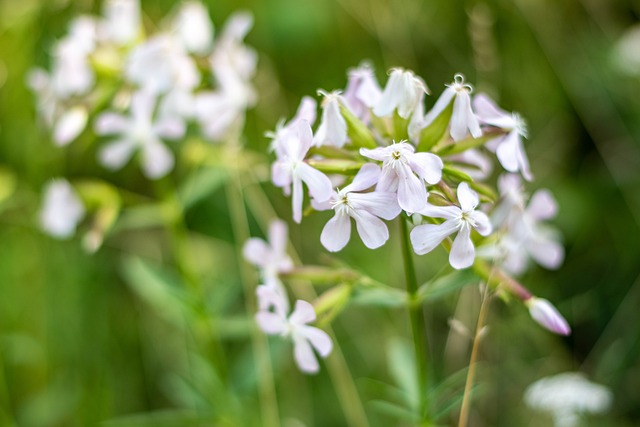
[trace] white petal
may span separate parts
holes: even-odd
[[[349,193],[349,201],[353,208],[359,210],[365,210],[376,216],[380,217],[387,220],[391,220],[398,216],[402,210],[397,202],[397,194],[389,192],[373,191],[375,192],[363,193]]]
[[[542,326],[555,333],[562,335],[570,335],[571,330],[567,322],[554,306],[548,300],[533,297],[526,303],[529,307],[530,314],[533,319]]]
[[[261,330],[267,334],[273,335],[277,334],[281,334],[286,332],[287,328],[286,319],[275,313],[266,311],[259,311],[255,316],[256,321]]]
[[[528,158],[524,149],[524,146],[521,138],[519,138],[518,141],[517,157],[518,157],[519,168],[522,175],[527,181],[533,181],[533,176],[531,172]]]
[[[398,176],[398,202],[401,208],[406,211],[412,213],[421,210],[426,204],[428,195],[424,183],[407,167],[402,167],[402,166],[396,169]]]
[[[328,356],[331,352],[333,347],[331,339],[327,333],[320,329],[315,327],[309,326],[304,326],[300,329],[299,333],[307,339],[313,347],[323,358]]]
[[[470,228],[467,226],[463,226],[459,231],[452,245],[449,260],[452,267],[456,269],[463,269],[469,267],[473,264],[475,257],[475,250],[470,235]]]
[[[259,285],[256,289],[256,294],[258,305],[260,311],[269,311],[273,309],[275,314],[279,317],[280,321],[284,324],[282,326],[284,329],[284,325],[289,306],[288,298],[282,284],[274,278],[268,285]],[[285,331],[281,329],[280,333]]]
[[[450,219],[439,225],[433,224],[426,224],[415,227],[410,234],[412,245],[416,254],[421,255],[428,253],[434,249],[447,237],[456,231],[459,227],[459,221],[455,219]]]
[[[309,342],[303,337],[294,337],[294,358],[300,370],[306,373],[316,373],[319,369],[319,365],[315,355]]]
[[[328,177],[324,174],[305,163],[302,163],[297,166],[296,172],[300,179],[305,182],[309,190],[309,194],[318,201],[322,202],[330,198],[333,192],[332,184]]]
[[[313,143],[313,135],[311,127],[309,123],[305,120],[300,120],[297,126],[298,142],[298,149],[295,155],[297,160],[302,160],[305,158],[308,151],[311,147]]]
[[[301,222],[302,216],[303,192],[302,181],[297,177],[293,179],[292,205],[293,217],[295,222],[299,224]]]
[[[116,170],[122,168],[130,159],[136,146],[131,140],[117,140],[109,143],[102,148],[98,153],[99,162],[105,167],[112,170]]]
[[[380,161],[384,161],[389,157],[388,150],[384,147],[377,147],[379,148],[371,149],[361,148],[359,151],[362,156],[375,160]]]
[[[357,90],[355,96],[365,105],[369,108],[373,108],[379,102],[382,95],[382,91],[375,77],[372,72],[363,77]]]
[[[424,216],[435,218],[439,218],[450,219],[459,218],[462,212],[460,208],[456,206],[439,206],[428,204],[424,208],[417,212],[418,213]]]
[[[482,122],[499,127],[503,127],[504,123],[500,122],[506,118],[511,119],[512,115],[500,109],[490,97],[483,93],[479,93],[474,96],[473,103],[473,109]]]
[[[213,27],[206,8],[201,3],[194,1],[190,1],[183,4],[180,9],[176,20],[174,23],[174,29],[177,33],[187,51],[202,55],[210,51],[213,41]]]
[[[416,153],[407,157],[412,170],[418,174],[423,180],[430,184],[436,184],[441,180],[442,172],[444,165],[442,160],[437,155],[430,153]]]
[[[336,252],[341,250],[348,242],[350,238],[351,226],[351,220],[349,216],[342,214],[335,214],[327,223],[323,229],[320,238],[321,242],[326,249],[331,252]]]
[[[365,190],[370,188],[374,186],[378,181],[380,177],[381,173],[380,167],[375,164],[371,163],[367,163],[361,167],[359,171],[354,178],[351,184],[343,188],[341,191],[345,193],[350,192],[356,192]]]
[[[292,175],[291,170],[288,164],[280,161],[277,161],[272,164],[272,181],[276,187],[281,187],[290,186],[292,181]]]
[[[302,300],[297,300],[294,309],[293,313],[289,316],[289,322],[293,325],[303,325],[312,322],[316,320],[316,316],[315,311],[313,307],[309,302]]]
[[[159,120],[155,123],[153,127],[157,135],[164,138],[172,140],[180,138],[184,136],[186,130],[186,126],[184,121],[177,117],[166,117]]]
[[[151,121],[151,119],[155,105],[156,97],[152,94],[143,90],[139,90],[133,94],[131,104],[131,115],[137,123],[139,121],[144,122]]]
[[[387,227],[384,222],[375,216],[368,212],[363,210],[357,210],[353,217],[356,221],[356,225],[359,235],[366,247],[370,249],[375,249],[383,245],[389,238],[389,233]]]
[[[347,133],[347,127],[346,122],[340,111],[339,104],[338,95],[330,94],[325,98],[321,122],[316,133],[315,144],[319,146],[326,145],[330,145],[338,147],[342,147],[348,140]]]
[[[162,177],[169,173],[173,167],[174,163],[174,157],[172,152],[163,144],[159,142],[150,142],[152,143],[147,143],[142,146],[142,169],[146,176],[151,179],[157,179]]]
[[[63,114],[58,121],[53,132],[53,137],[56,145],[63,146],[68,144],[78,137],[81,132],[85,129],[88,118],[88,114],[85,108],[79,107],[75,107]]]
[[[517,172],[519,168],[518,157],[518,141],[520,137],[517,131],[511,131],[502,139],[496,150],[496,154],[502,166],[509,172]]]
[[[95,120],[94,127],[95,132],[99,135],[121,134],[127,132],[131,125],[128,117],[120,114],[107,112],[99,115]]]
[[[58,238],[67,238],[74,234],[77,224],[84,218],[85,210],[84,206],[71,185],[65,179],[57,179],[47,184],[44,190],[44,199],[43,206],[40,212],[40,222],[42,229],[51,235]]]
[[[288,233],[288,229],[287,225],[284,221],[280,220],[273,220],[269,227],[269,241],[270,245],[275,253],[281,256],[286,254],[286,249]]]
[[[393,70],[389,78],[382,94],[376,106],[374,107],[373,112],[377,117],[385,117],[391,115],[400,103],[402,95],[402,86],[401,75],[402,71],[398,70]]]
[[[480,211],[472,211],[469,215],[476,223],[475,228],[480,235],[484,236],[488,236],[492,231],[492,227],[491,223],[489,219],[485,213]]]
[[[564,250],[563,246],[547,237],[537,237],[527,241],[526,246],[528,251],[533,259],[542,266],[549,269],[556,269],[560,266],[564,259]]]
[[[465,181],[459,184],[457,191],[457,197],[460,204],[461,209],[468,212],[474,210],[480,201],[476,192],[470,189],[469,185]]]
[[[535,192],[532,197],[526,210],[529,215],[537,220],[545,220],[550,219],[556,216],[558,211],[558,207],[556,201],[551,192],[545,189],[542,189]]]
[[[252,264],[257,266],[264,267],[269,258],[271,254],[271,249],[264,240],[257,238],[249,238],[246,242],[243,248],[243,255],[246,260]]]
[[[385,192],[389,192],[396,193],[398,188],[399,178],[394,169],[389,166],[385,166],[387,167],[383,167],[382,172],[380,178],[376,187],[376,191]]]
[[[433,107],[427,114],[424,119],[422,126],[424,128],[430,125],[447,107],[455,96],[456,92],[453,88],[447,87],[438,99]]]
[[[469,127],[468,124],[468,119],[470,114],[472,115],[470,104],[470,98],[468,92],[459,92],[455,97],[450,127],[450,133],[454,141],[460,141],[467,135]]]

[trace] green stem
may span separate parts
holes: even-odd
[[[407,225],[407,221],[404,217],[400,217],[401,239],[403,260],[405,273],[406,288],[409,296],[409,300],[408,309],[413,338],[416,363],[418,374],[418,393],[419,401],[418,405],[421,421],[426,418],[427,407],[426,403],[427,379],[426,331],[421,305],[415,303],[418,287],[413,260],[413,254]]]

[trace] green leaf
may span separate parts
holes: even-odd
[[[410,344],[404,340],[400,339],[395,339],[391,341],[388,350],[388,363],[391,374],[399,388],[404,392],[407,406],[417,413],[420,402],[419,384],[417,380],[417,373],[415,357]]]
[[[472,182],[473,178],[466,173],[461,170],[456,168],[449,163],[445,163],[444,167],[442,171],[443,175],[447,177],[453,178],[459,181]]]
[[[377,146],[373,135],[366,125],[360,120],[347,108],[344,105],[340,104],[340,111],[347,124],[347,133],[352,144],[358,147],[371,148],[376,148]]]
[[[471,269],[467,269],[465,270],[455,271],[445,276],[421,285],[417,293],[417,302],[429,302],[445,296],[462,288],[467,285],[474,283],[478,283],[478,279]]]
[[[398,289],[390,288],[366,287],[357,287],[351,300],[355,304],[365,306],[392,307],[401,307],[407,305],[407,296],[405,292]]]
[[[469,182],[469,186],[478,193],[481,197],[481,202],[489,202],[494,203],[499,198],[496,192],[489,186],[485,184],[475,181],[471,181],[473,182]]]
[[[447,108],[439,115],[435,119],[432,123],[421,131],[420,136],[420,141],[418,145],[418,151],[426,152],[436,145],[445,135],[451,118],[453,107],[453,102],[450,102]]]
[[[413,412],[411,410],[394,403],[386,401],[380,400],[374,400],[367,403],[377,410],[396,419],[403,420],[412,423],[416,423],[420,418]]]
[[[339,159],[309,159],[305,162],[316,169],[325,173],[352,174],[356,174],[365,163],[362,161],[358,161]]]
[[[181,409],[163,410],[125,416],[103,422],[101,427],[165,427],[182,426],[187,427],[191,426],[196,427],[206,424],[211,418],[204,415],[201,411],[197,411]]]
[[[187,209],[206,197],[210,195],[222,186],[226,181],[228,176],[225,169],[208,167],[197,170],[188,177],[186,181],[182,184],[178,190],[178,197],[183,208]]]

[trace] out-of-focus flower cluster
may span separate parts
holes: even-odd
[[[143,173],[149,178],[156,179],[169,174],[174,164],[174,155],[166,141],[179,141],[185,135],[188,122],[195,122],[205,139],[220,141],[242,128],[245,110],[255,103],[256,97],[251,82],[257,63],[257,54],[242,42],[252,25],[252,17],[246,13],[237,13],[230,18],[214,40],[214,29],[206,9],[201,3],[193,1],[182,3],[155,33],[148,33],[142,25],[139,0],[107,0],[101,17],[81,16],[72,21],[68,34],[53,44],[51,70],[35,69],[28,75],[28,83],[37,96],[38,112],[56,144],[62,146],[72,143],[89,127],[106,140],[98,149],[98,160],[105,167],[112,170],[120,169],[139,151]]]
[[[410,240],[416,254],[423,256],[442,244],[449,252],[449,263],[454,270],[475,267],[486,275],[485,280],[497,282],[526,304],[534,320],[551,331],[565,335],[571,332],[567,322],[548,301],[536,297],[508,276],[523,273],[531,260],[547,268],[557,268],[563,260],[563,249],[554,230],[543,223],[556,215],[558,206],[548,190],[539,190],[529,199],[520,178],[530,182],[533,178],[524,148],[527,131],[524,120],[517,114],[502,110],[485,93],[476,94],[461,74],[457,74],[428,111],[424,102],[429,91],[425,81],[407,69],[391,69],[383,89],[368,64],[348,72],[348,81],[345,90],[317,91],[321,98],[319,121],[316,99],[304,97],[294,117],[279,124],[274,132],[268,134],[275,157],[272,167],[272,182],[291,198],[294,222],[300,223],[305,215],[315,211],[334,210],[320,235],[320,242],[330,252],[340,251],[349,243],[353,219],[359,237],[367,248],[375,249],[385,244],[390,237],[387,222],[403,216],[399,221],[413,220]],[[505,172],[500,174],[497,184],[492,184],[494,158]],[[265,321],[276,315],[258,315],[259,323],[266,332],[273,333]],[[283,295],[282,286],[268,286],[272,295]],[[287,309],[276,308],[273,312],[283,319]],[[310,201],[305,209],[305,185]],[[262,303],[261,313],[272,303]],[[255,257],[247,246],[246,257]],[[498,277],[490,272],[499,268]]]

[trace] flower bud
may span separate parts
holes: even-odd
[[[565,319],[558,311],[548,300],[534,297],[530,297],[525,303],[529,309],[530,314],[533,319],[542,326],[550,331],[560,335],[569,335],[571,331],[570,327]]]

